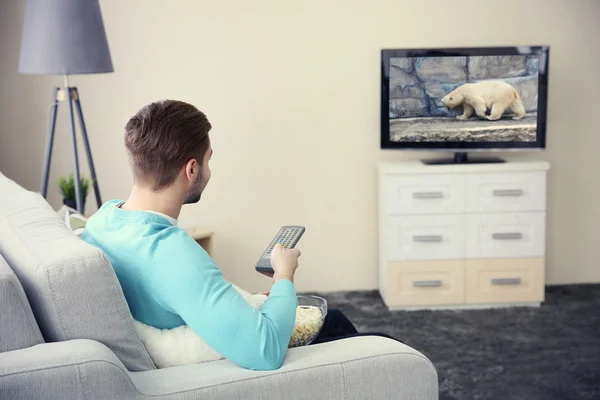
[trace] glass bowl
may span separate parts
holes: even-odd
[[[320,332],[327,314],[327,300],[321,297],[308,295],[297,295],[298,305],[296,313],[296,319],[289,345],[290,348],[308,345],[313,342]]]

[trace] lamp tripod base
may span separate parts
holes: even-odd
[[[86,129],[78,91],[76,87],[69,87],[67,83],[64,89],[57,87],[54,88],[54,101],[51,107],[51,114],[48,122],[41,189],[42,196],[46,199],[47,193],[49,176],[53,147],[59,102],[66,101],[69,114],[70,129],[74,170],[75,198],[76,210],[83,215],[83,195],[81,191],[79,161],[77,147],[77,139],[75,129],[75,111],[78,118],[84,145],[87,156],[93,186],[97,203],[97,207],[100,208],[102,204],[88,136]]]

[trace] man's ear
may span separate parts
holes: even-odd
[[[185,174],[188,179],[193,180],[194,180],[195,176],[200,173],[200,167],[196,160],[195,159],[191,159],[186,163],[185,168]]]

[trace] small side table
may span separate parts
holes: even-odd
[[[195,228],[184,229],[212,258],[212,237],[214,234],[214,232]]]

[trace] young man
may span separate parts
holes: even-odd
[[[209,136],[211,125],[203,113],[190,104],[170,100],[150,104],[142,108],[125,126],[125,142],[134,176],[134,184],[128,199],[107,201],[88,221],[82,239],[102,250],[112,264],[134,318],[142,323],[162,329],[168,329],[187,324],[210,346],[224,357],[244,368],[259,370],[271,370],[280,368],[286,353],[294,325],[297,303],[293,280],[301,251],[277,246],[273,249],[271,259],[275,272],[269,297],[259,311],[251,307],[231,284],[224,279],[221,272],[210,257],[187,233],[176,225],[182,205],[198,202],[211,176],[209,162],[212,152]]]

